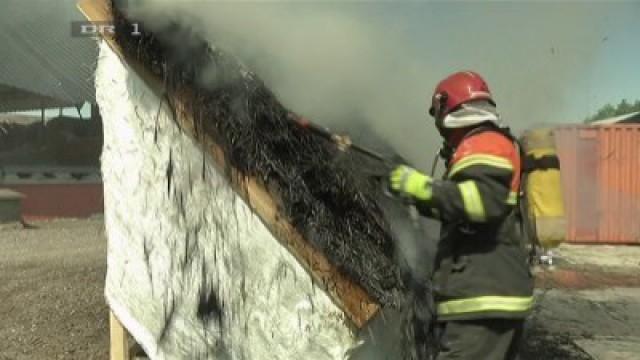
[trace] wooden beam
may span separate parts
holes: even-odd
[[[127,331],[114,314],[110,311],[110,360],[130,360],[129,348],[128,333]]]
[[[264,185],[255,179],[241,175],[232,169],[232,185],[234,189],[252,209],[280,243],[288,249],[342,310],[357,328],[364,326],[378,311],[380,306],[360,285],[354,282],[331,264],[324,254],[313,247],[278,211],[278,199],[268,192]],[[183,129],[205,145],[213,159],[218,169],[226,169],[224,152],[210,137],[196,138],[194,120],[186,109],[191,95],[186,91],[182,94],[177,94],[172,97],[171,102],[176,111],[177,117]],[[112,49],[136,72],[159,97],[165,96],[161,80],[151,73],[136,60],[128,58],[109,34],[102,35]],[[79,9],[92,22],[109,22],[113,20],[107,0],[81,0],[78,5]]]

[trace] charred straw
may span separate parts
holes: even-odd
[[[284,107],[262,81],[233,57],[212,46],[191,29],[176,23],[137,35],[131,35],[128,14],[112,5],[116,31],[115,39],[128,57],[135,59],[163,81],[167,100],[176,95],[190,94],[181,97],[185,102],[185,109],[193,119],[197,139],[207,137],[223,148],[226,163],[243,175],[256,178],[282,203],[282,212],[296,229],[329,259],[331,263],[360,285],[381,304],[395,306],[399,304],[402,291],[398,268],[393,259],[393,246],[389,228],[375,199],[379,194],[376,184],[335,160],[339,154],[332,145],[295,125],[290,119],[292,113]],[[200,80],[211,70],[216,71],[215,87]]]

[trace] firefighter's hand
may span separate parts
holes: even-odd
[[[389,186],[392,191],[402,196],[406,196],[421,200],[430,200],[432,196],[432,179],[430,176],[423,174],[416,170],[404,165],[402,165],[395,168],[389,175]]]
[[[332,137],[333,142],[335,143],[339,150],[343,152],[348,150],[348,149],[352,144],[351,139],[347,136],[334,134]]]

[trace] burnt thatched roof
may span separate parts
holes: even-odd
[[[376,199],[380,194],[380,187],[371,179],[345,165],[353,163],[335,161],[340,154],[331,144],[296,125],[290,118],[294,115],[280,103],[276,97],[257,76],[243,67],[236,59],[213,47],[191,29],[176,23],[144,32],[139,36],[131,34],[129,15],[112,6],[113,15],[116,27],[115,39],[127,57],[131,57],[162,79],[166,102],[174,96],[189,94],[181,109],[193,118],[196,138],[210,138],[222,148],[227,165],[245,176],[256,178],[281,202],[283,216],[335,266],[363,288],[381,305],[398,305],[403,292],[398,266],[394,260],[394,247],[390,230]],[[214,68],[219,80],[214,84],[201,81]]]

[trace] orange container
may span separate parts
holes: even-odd
[[[577,243],[611,243],[640,244],[640,125],[626,124],[599,126],[569,126],[557,128],[554,132],[557,151],[560,161],[567,225],[567,241]]]

